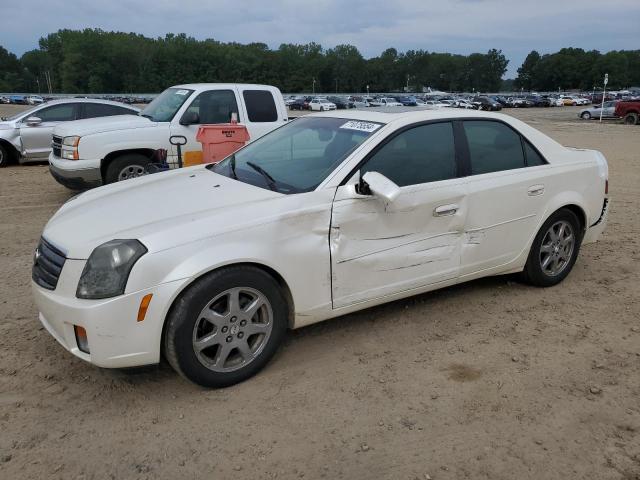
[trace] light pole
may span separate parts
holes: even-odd
[[[313,78],[312,85],[312,94],[315,95],[315,87],[316,81],[314,77],[311,78]]]
[[[369,91],[369,85],[366,86],[367,92],[367,96],[370,96]]]
[[[337,95],[338,92],[338,80],[336,77],[335,82],[335,91]]]

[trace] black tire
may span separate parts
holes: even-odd
[[[105,183],[107,184],[114,183],[123,179],[121,176],[122,171],[128,168],[132,170],[132,172],[142,170],[146,171],[147,165],[151,163],[151,160],[147,157],[141,154],[133,153],[128,154],[124,154],[116,158],[110,162],[107,168],[105,176]]]
[[[524,269],[522,273],[522,278],[525,282],[538,287],[548,287],[553,286],[561,282],[568,276],[574,265],[578,255],[583,235],[581,223],[575,213],[568,209],[562,208],[551,215],[544,223],[540,229],[534,240]],[[541,250],[543,242],[547,233],[552,226],[561,221],[568,223],[572,228],[575,241],[570,258],[566,263],[562,270],[556,275],[549,275],[543,269],[541,263]]]
[[[1,144],[0,145],[0,168],[6,167],[11,163],[12,157],[11,153],[7,147]]]
[[[590,112],[584,112],[581,114],[581,118],[584,120],[590,120],[592,116],[591,116]]]
[[[639,117],[637,113],[629,113],[625,115],[624,120],[624,124],[629,125],[637,125]]]
[[[163,341],[165,357],[173,368],[185,378],[201,386],[213,388],[226,387],[248,379],[260,371],[275,354],[285,335],[288,324],[289,307],[285,297],[277,281],[263,270],[250,266],[237,266],[226,268],[210,273],[194,283],[176,300],[167,318]],[[198,359],[194,347],[194,329],[201,313],[211,300],[227,290],[235,287],[250,288],[258,291],[266,297],[273,313],[273,325],[269,336],[261,350],[248,364],[235,370],[227,372],[217,372],[207,367]]]

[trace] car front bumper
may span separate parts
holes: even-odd
[[[67,259],[63,268],[56,290],[51,291],[41,287],[32,281],[32,289],[35,302],[39,312],[39,319],[48,332],[67,350],[76,356],[99,367],[112,368],[125,368],[158,363],[160,359],[162,331],[165,317],[172,302],[184,282],[178,281],[161,284],[151,288],[101,300],[88,300],[75,298],[75,291],[78,279],[86,261]],[[74,326],[83,327],[87,334],[89,354],[80,350],[77,343]],[[143,321],[137,321],[138,312],[142,298],[149,293],[154,294]]]
[[[57,157],[52,152],[49,156],[49,166],[51,174],[57,182],[66,187],[73,190],[84,190],[102,185],[103,183],[100,167],[100,160],[68,160]]]

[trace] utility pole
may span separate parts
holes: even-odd
[[[601,106],[600,117],[599,121],[601,124],[602,120],[604,104],[605,99],[606,87],[608,83],[608,73],[605,73],[604,82],[604,83]]]

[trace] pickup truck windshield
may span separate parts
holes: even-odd
[[[170,88],[164,91],[149,104],[146,108],[141,111],[139,115],[150,119],[155,122],[168,122],[172,120],[176,113],[191,95],[194,90],[179,88]]]
[[[219,163],[208,166],[211,171],[263,188],[267,188],[285,194],[291,194],[312,191],[354,150],[383,125],[375,122],[323,117],[298,118],[251,143]]]

